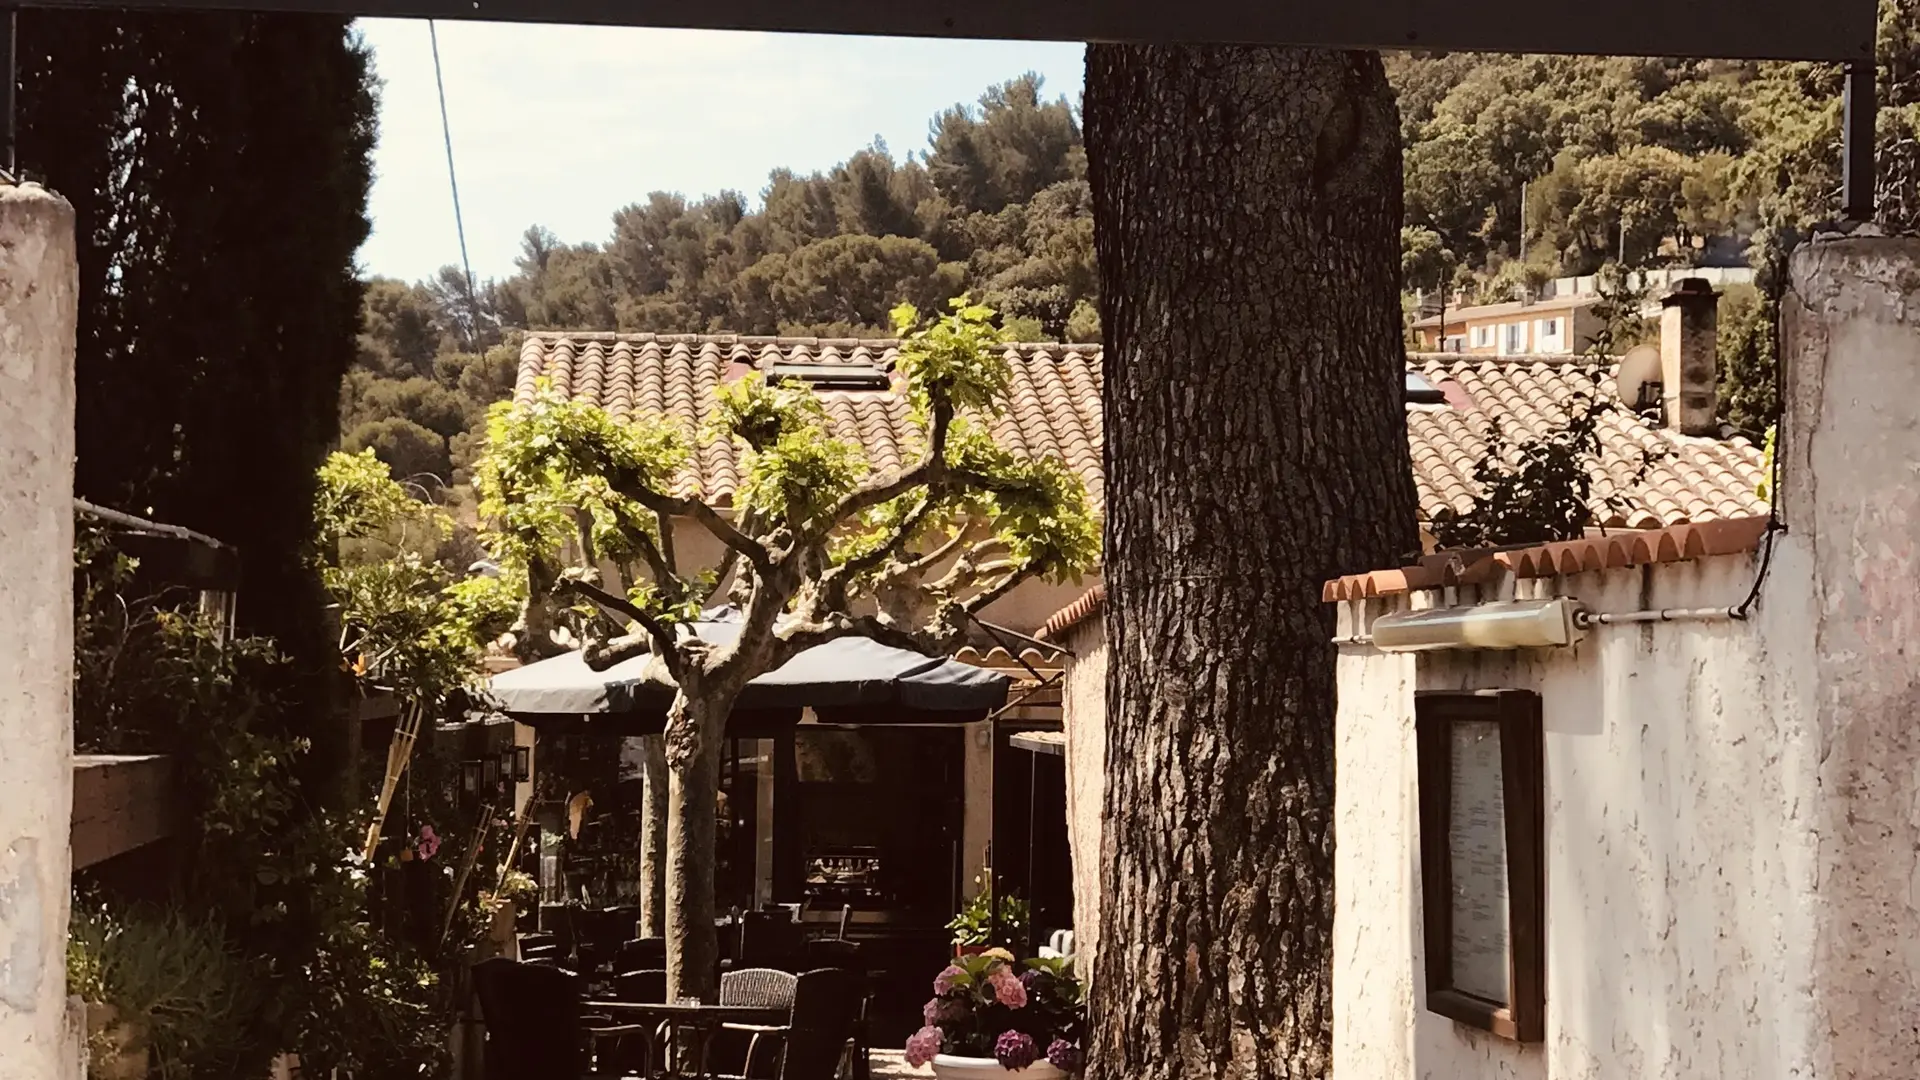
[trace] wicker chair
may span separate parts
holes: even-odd
[[[845,970],[830,968],[807,972],[797,977],[789,1023],[782,1025],[728,1025],[726,1029],[751,1035],[742,1077],[752,1077],[758,1049],[763,1039],[779,1043],[777,1080],[829,1080],[845,1074],[850,1063],[858,1073],[856,1029],[863,1010],[864,991],[861,980]]]
[[[766,968],[751,968],[723,973],[721,978],[718,1004],[764,1008],[792,1008],[798,977],[792,973]]]

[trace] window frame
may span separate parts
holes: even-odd
[[[1542,699],[1536,692],[1515,689],[1467,691],[1428,691],[1415,694],[1420,869],[1427,1010],[1502,1038],[1523,1043],[1544,1042],[1546,1000],[1544,762]],[[1452,933],[1450,823],[1452,787],[1450,726],[1457,721],[1495,722],[1500,732],[1504,818],[1507,858],[1509,1003],[1495,1002],[1455,988],[1452,983]]]

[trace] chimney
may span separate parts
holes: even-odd
[[[1710,436],[1718,434],[1716,367],[1717,309],[1718,295],[1705,278],[1691,277],[1678,281],[1670,294],[1663,298],[1660,345],[1665,425],[1686,435]]]

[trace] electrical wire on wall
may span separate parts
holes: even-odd
[[[448,168],[451,193],[462,266],[464,287],[471,321],[468,344],[470,349],[476,346],[481,327],[481,318],[469,256],[457,179],[444,81],[435,20],[428,20],[428,24]]]

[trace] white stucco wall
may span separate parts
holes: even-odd
[[[0,768],[0,1080],[42,1080],[73,1075],[75,1062],[68,1024],[64,961],[69,900],[72,730],[71,726],[74,360],[77,283],[73,212],[66,202],[33,185],[0,186],[0,538]]]
[[[1082,622],[1067,633],[1061,643],[1074,654],[1066,662],[1062,691],[1062,711],[1067,738],[1066,761],[1068,831],[1072,855],[1075,966],[1082,979],[1090,979],[1098,945],[1102,867],[1109,857],[1103,839],[1107,650],[1102,619],[1096,617]]]
[[[1784,524],[1753,620],[1599,627],[1573,649],[1387,656],[1365,646],[1342,646],[1339,664],[1335,959],[1335,1073],[1369,1079],[1735,1077],[1751,1080],[1911,1080],[1920,1074],[1920,619],[1920,291],[1920,241],[1860,238],[1814,242],[1795,255],[1787,304],[1780,496]],[[1419,688],[1532,688],[1544,696],[1547,854],[1547,1040],[1517,1047],[1424,1011],[1412,694]],[[1733,605],[1745,596],[1759,567],[1751,554],[1561,578],[1533,585],[1604,611]],[[1356,612],[1343,604],[1342,634],[1351,633]],[[1399,601],[1370,601],[1366,620]]]
[[[1571,649],[1388,656],[1369,647],[1343,646],[1339,663],[1335,961],[1336,1075],[1394,1078],[1812,1077],[1816,1043],[1811,985],[1815,740],[1807,727],[1788,718],[1804,672],[1768,643],[1804,624],[1808,611],[1770,593],[1767,609],[1751,622],[1668,623],[1599,628]],[[1419,689],[1527,688],[1542,694],[1546,734],[1547,1038],[1540,1046],[1515,1045],[1425,1011],[1413,695]],[[1734,605],[1749,589],[1756,560],[1744,555],[1562,579],[1557,590],[1601,611]]]

